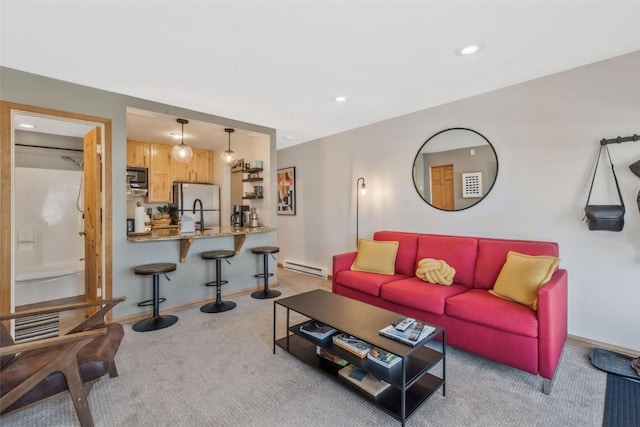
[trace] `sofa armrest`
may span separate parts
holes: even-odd
[[[568,332],[568,274],[566,270],[559,269],[554,274],[549,282],[540,288],[538,292],[538,306],[537,310],[539,333],[539,373],[543,378],[552,379],[564,347]]]
[[[338,254],[333,256],[332,271],[332,292],[336,293],[335,292],[336,284],[336,276],[338,272],[345,270],[349,270],[351,266],[355,260],[357,254],[356,250],[352,252]]]

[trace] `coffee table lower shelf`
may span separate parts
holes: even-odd
[[[402,390],[394,385],[388,388],[377,396],[372,396],[358,387],[343,379],[337,372],[343,367],[316,355],[316,344],[295,334],[290,334],[289,336],[278,339],[275,344],[312,367],[330,376],[366,400],[372,403],[397,420],[402,422],[401,406]],[[444,380],[429,373],[425,373],[405,391],[406,405],[406,411],[405,420],[409,418],[419,407],[427,399],[443,385]]]

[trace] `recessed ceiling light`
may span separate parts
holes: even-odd
[[[288,135],[284,137],[284,139],[288,140],[292,140],[295,138],[293,137],[294,136]]]
[[[344,102],[348,99],[346,97],[342,96],[336,96],[332,99],[336,102]]]
[[[180,135],[182,134],[178,133],[173,132],[169,134],[173,139],[180,140],[182,136]]]
[[[36,126],[34,125],[29,124],[25,123],[21,123],[20,125],[19,123],[19,127],[31,129],[36,128]]]
[[[456,50],[456,54],[464,56],[473,54],[479,51],[480,47],[477,45],[470,45],[462,47]]]

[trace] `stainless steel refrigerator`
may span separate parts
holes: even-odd
[[[179,211],[179,215],[186,213],[193,214],[194,202],[198,199],[202,201],[204,225],[206,227],[220,226],[220,189],[218,185],[210,184],[173,183],[173,203],[176,204]],[[199,222],[200,218],[199,204],[198,203],[195,215],[195,220]]]

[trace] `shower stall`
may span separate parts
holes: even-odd
[[[16,306],[83,295],[85,291],[84,262],[83,181],[83,154],[81,149],[23,144],[16,144],[15,191],[15,300]]]

